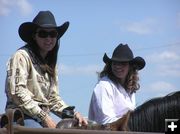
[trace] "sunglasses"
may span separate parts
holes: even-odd
[[[37,32],[36,32],[38,36],[38,37],[43,38],[47,38],[48,36],[52,38],[56,38],[58,36],[58,32],[54,30],[53,31],[49,31],[41,30]]]
[[[123,62],[113,61],[112,63],[113,65],[122,66],[126,66],[130,63],[128,62]]]

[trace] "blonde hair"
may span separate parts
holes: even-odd
[[[137,82],[139,81],[138,70],[135,68],[137,67],[131,64],[128,65],[130,65],[129,67],[129,71],[124,84],[120,83],[118,79],[112,72],[111,66],[112,62],[110,62],[108,63],[104,66],[104,68],[100,73],[99,77],[101,78],[105,76],[108,76],[116,85],[119,84],[120,84],[124,87],[127,92],[131,94],[137,91],[140,87],[139,83]]]

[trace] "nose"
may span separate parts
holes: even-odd
[[[113,62],[111,63],[115,66],[125,66],[129,64],[128,62]]]
[[[54,38],[51,38],[49,35],[45,38],[46,41],[50,41]]]

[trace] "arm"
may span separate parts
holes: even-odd
[[[117,117],[115,110],[115,106],[113,100],[113,93],[112,86],[108,83],[100,83],[98,84],[97,84],[94,90],[92,97],[90,108],[90,113],[89,115],[90,119],[94,120],[99,123],[102,124],[110,123],[118,119],[120,117]]]
[[[37,102],[33,100],[33,98],[34,94],[28,90],[27,82],[31,68],[29,61],[31,59],[25,53],[18,51],[10,60],[7,65],[7,71],[6,86],[6,90],[8,98],[8,100],[12,100],[11,101],[16,107],[20,107],[24,113],[36,119],[40,122],[44,120],[47,116],[47,114],[39,107]]]
[[[87,120],[83,118],[83,116],[78,112],[76,112],[74,111],[75,107],[73,106],[68,106],[61,98],[58,92],[59,92],[58,87],[58,72],[56,67],[56,81],[54,83],[54,87],[52,86],[51,92],[49,96],[49,100],[52,107],[51,108],[51,109],[55,114],[63,119],[66,118],[77,118],[79,122],[80,125],[87,125]]]
[[[62,118],[62,114],[63,110],[64,109],[68,107],[69,107],[61,98],[59,94],[58,79],[58,70],[56,65],[56,72],[55,70],[56,78],[55,80],[51,79],[51,86],[48,99],[50,104],[50,109],[53,113]]]

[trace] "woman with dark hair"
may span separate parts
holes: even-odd
[[[105,63],[105,67],[104,68],[100,74],[100,78],[94,89],[92,96],[90,105],[89,110],[89,119],[95,121],[100,124],[112,123],[120,118],[130,110],[134,110],[135,108],[135,94],[134,94],[140,87],[139,83],[138,82],[139,79],[138,74],[138,70],[144,69],[145,63],[144,59],[140,57],[135,57],[135,59],[131,50],[127,44],[123,45],[124,44],[121,44],[116,47],[114,51],[111,60],[105,53],[103,59]]]
[[[79,112],[74,112],[74,106],[69,106],[59,97],[58,81],[57,62],[57,58],[59,46],[59,40],[67,30],[70,22],[66,22],[63,24],[57,27],[54,16],[50,11],[40,11],[37,15],[32,22],[26,22],[20,25],[19,30],[19,35],[22,40],[27,43],[26,45],[17,50],[7,63],[7,69],[6,88],[7,100],[6,109],[13,108],[20,108],[24,114],[25,120],[25,126],[30,127],[41,127],[56,128],[56,123],[48,113],[51,112],[62,118],[78,118],[80,125],[87,125],[87,121],[83,118]]]

